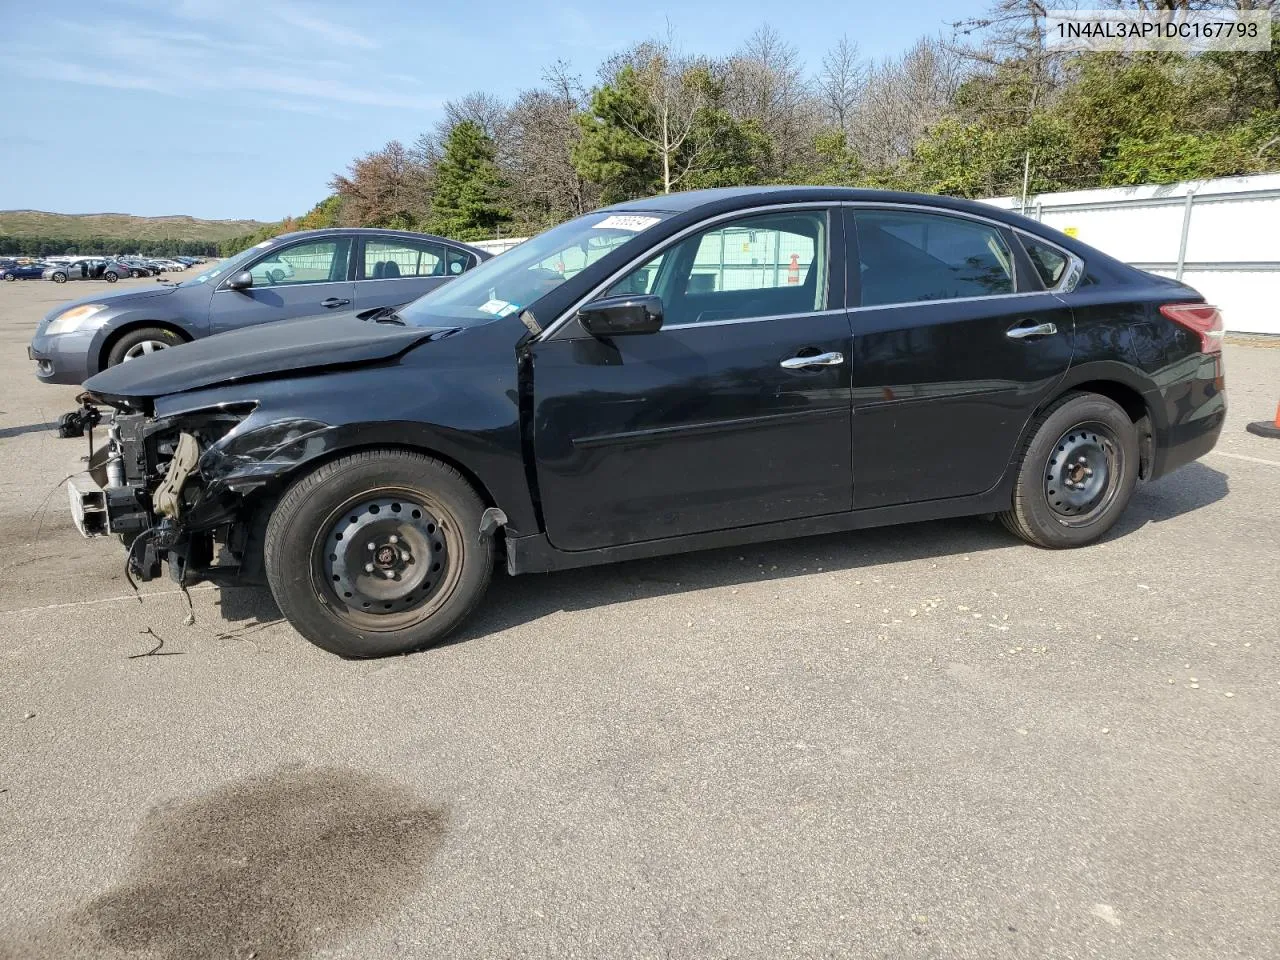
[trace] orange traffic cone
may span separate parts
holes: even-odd
[[[1252,433],[1261,436],[1276,439],[1280,439],[1280,404],[1278,404],[1275,418],[1273,422],[1260,421],[1252,422],[1247,425],[1247,430]]]

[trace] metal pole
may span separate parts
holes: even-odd
[[[1188,191],[1185,199],[1180,241],[1175,274],[1175,279],[1182,280],[1189,238],[1189,231],[1195,192],[1195,188],[1191,187]]]
[[[1028,190],[1029,184],[1029,167],[1030,155],[1029,150],[1025,152],[1024,161],[1024,176],[1023,181],[1021,207],[1020,211],[1025,217]]]

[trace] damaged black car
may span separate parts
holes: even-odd
[[[579,217],[522,244],[403,308],[272,324],[207,338],[105,370],[90,379],[78,421],[89,429],[90,469],[71,483],[72,511],[85,535],[120,535],[134,577],[269,585],[283,613],[306,639],[346,657],[378,656],[420,648],[446,636],[481,602],[495,566],[519,574],[939,517],[990,514],[1027,542],[1056,549],[1093,543],[1113,527],[1139,482],[1162,476],[1212,449],[1226,414],[1219,312],[1188,286],[1132,268],[1032,220],[981,204],[947,198],[836,188],[748,188],[679,194],[624,204]]]

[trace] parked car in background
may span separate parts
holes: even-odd
[[[101,279],[106,266],[106,260],[94,258],[85,258],[67,262],[57,263],[47,266],[42,275],[44,279],[59,283],[63,283],[74,280]]]
[[[436,236],[374,229],[338,228],[289,234],[267,240],[188,279],[79,300],[54,309],[41,321],[29,350],[39,379],[52,383],[78,383],[106,367],[191,340],[252,325],[333,312],[360,311],[405,304],[491,257],[487,252]]]
[[[119,260],[128,266],[131,278],[137,278],[157,275],[160,271],[156,268],[141,260],[134,258],[126,257]]]
[[[84,384],[92,398],[117,410],[87,486],[72,491],[81,531],[133,537],[126,563],[143,579],[158,576],[164,561],[180,583],[266,579],[284,616],[310,641],[354,658],[401,653],[439,640],[480,605],[499,551],[512,575],[941,517],[993,513],[1013,534],[1041,547],[1064,548],[1093,543],[1114,527],[1140,480],[1156,479],[1212,449],[1226,415],[1221,315],[1188,285],[1133,268],[1036,221],[974,201],[871,190],[778,187],[701,191],[625,203],[563,223],[374,324],[351,317],[311,319],[244,330],[104,371]]]
[[[48,266],[42,262],[22,264],[15,263],[0,269],[0,279],[9,282],[32,279],[41,279]]]

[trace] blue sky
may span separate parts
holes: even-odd
[[[6,105],[0,125],[0,209],[29,208],[74,213],[188,214],[201,217],[274,219],[304,212],[327,193],[327,180],[356,156],[397,138],[409,142],[439,119],[441,103],[480,88],[508,97],[538,83],[544,66],[564,58],[589,82],[599,62],[633,41],[664,32],[668,20],[685,50],[717,55],[730,53],[761,23],[772,23],[800,52],[811,71],[843,32],[874,58],[898,54],[922,34],[944,31],[948,22],[985,7],[983,0],[925,0],[910,4],[791,4],[770,0],[692,0],[666,7],[631,3],[417,2],[382,0],[336,3],[295,0],[90,0],[18,7],[16,0],[0,0],[5,12],[0,40],[0,85]]]

